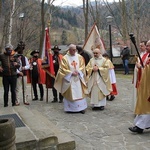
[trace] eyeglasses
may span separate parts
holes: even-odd
[[[95,54],[99,54],[97,53],[92,53]]]

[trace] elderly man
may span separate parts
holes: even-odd
[[[86,67],[88,83],[88,88],[90,99],[91,97],[92,110],[104,110],[104,108],[106,105],[106,96],[109,95],[112,90],[109,74],[109,65],[107,59],[104,58],[101,54],[100,49],[97,48],[93,50],[94,57],[90,59],[90,60],[87,66]]]
[[[85,65],[83,57],[76,52],[76,45],[72,44],[69,47],[67,54],[63,57],[56,77],[54,87],[63,95],[64,99],[63,98],[64,104],[64,110],[67,112],[80,112],[84,114],[87,107],[87,101],[86,103],[85,93],[87,89],[85,81]]]
[[[142,133],[143,133],[143,130],[146,129],[150,128],[150,85],[148,81],[149,81],[150,71],[150,40],[149,40],[146,45],[146,49],[148,54],[146,58],[146,62],[143,70],[141,64],[137,62],[136,65],[137,68],[142,69],[142,73],[140,82],[137,88],[137,101],[135,110],[135,114],[137,115],[134,121],[135,126],[134,127],[130,127],[129,129],[131,132]]]

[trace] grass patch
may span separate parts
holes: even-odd
[[[125,75],[120,73],[116,73],[116,78],[120,78],[131,79],[133,78],[133,74]]]

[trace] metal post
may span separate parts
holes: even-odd
[[[21,22],[20,23],[20,41],[24,40],[23,39],[23,20],[25,15],[23,14],[25,13],[20,13],[19,18]]]
[[[109,24],[109,34],[110,46],[110,60],[112,61],[113,54],[112,53],[112,43],[111,30],[111,24]]]
[[[112,42],[111,29],[111,25],[113,18],[112,16],[107,16],[106,18],[107,22],[109,25],[109,34],[110,48],[110,60],[112,61],[113,56],[112,49]]]

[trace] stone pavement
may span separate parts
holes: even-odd
[[[76,150],[150,150],[150,130],[145,130],[143,134],[134,134],[129,131],[128,127],[132,126],[134,117],[133,113],[131,109],[132,97],[132,75],[125,76],[121,75],[117,75],[117,85],[119,94],[116,97],[114,101],[108,101],[106,107],[104,111],[92,111],[90,106],[89,99],[87,99],[88,103],[88,107],[85,114],[75,113],[65,113],[63,110],[63,103],[51,103],[52,99],[53,99],[51,90],[49,88],[49,102],[47,103],[44,101],[31,101],[31,95],[30,93],[31,89],[29,84],[28,93],[28,98],[31,106],[24,106],[30,110],[37,110],[60,129],[65,132],[75,140],[76,144]],[[3,90],[4,89],[0,88],[0,110],[3,106]],[[9,101],[9,107],[11,107],[11,103]]]

